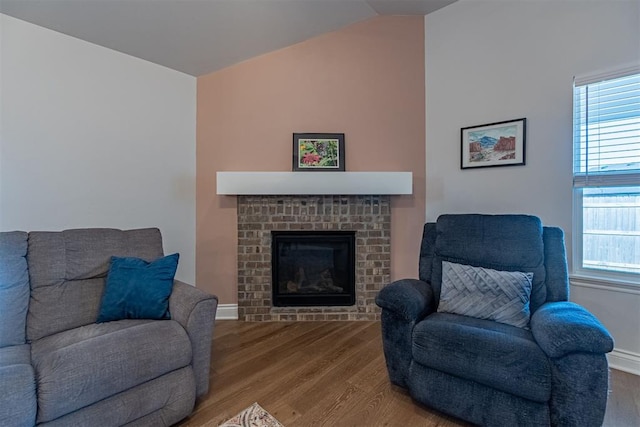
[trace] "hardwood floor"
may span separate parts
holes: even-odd
[[[379,322],[261,322],[217,321],[214,338],[210,390],[209,394],[199,401],[193,414],[179,425],[183,427],[194,427],[206,424],[215,426],[233,416],[256,401],[287,427],[306,426],[429,426],[439,427],[467,426],[468,424],[419,405],[412,401],[404,390],[389,383],[384,362]],[[640,423],[640,377],[611,370],[611,390],[604,425],[608,427],[637,427]]]

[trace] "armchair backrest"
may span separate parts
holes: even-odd
[[[122,231],[117,229],[89,228],[68,230],[57,232],[30,232],[28,242],[28,257],[31,291],[31,296],[27,321],[27,339],[33,340],[69,329],[96,322],[107,274],[110,266],[111,256],[128,257],[136,257],[151,261],[163,256],[162,239],[159,229],[155,228]]]
[[[463,214],[459,215],[441,215],[435,223],[428,223],[424,226],[419,265],[420,280],[431,282],[435,292],[435,299],[439,302],[442,273],[442,261],[446,261],[505,271],[518,271],[534,273],[530,307],[532,313],[546,301],[562,301],[568,299],[568,276],[563,233],[561,229],[554,227],[543,227],[539,218],[527,215],[496,215]]]

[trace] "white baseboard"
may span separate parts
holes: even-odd
[[[636,375],[640,376],[640,354],[635,353],[618,349],[614,349],[612,352],[607,355],[609,367],[615,369]]]
[[[238,304],[218,304],[216,316],[216,320],[238,320]]]

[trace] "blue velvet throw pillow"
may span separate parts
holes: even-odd
[[[174,278],[178,264],[179,254],[175,253],[150,262],[138,258],[128,257],[112,257],[99,312],[97,323],[126,319],[170,319],[169,298],[172,291]]]
[[[442,276],[441,295],[437,312],[446,312],[499,322],[522,328],[527,328],[530,320],[530,298],[532,287],[533,273],[513,271],[500,271],[487,268],[478,267],[442,261]]]

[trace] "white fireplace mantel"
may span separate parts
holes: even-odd
[[[407,195],[412,194],[412,172],[276,172],[226,172],[219,171],[217,175],[217,195]]]

